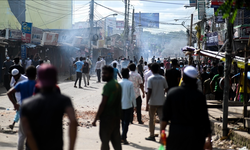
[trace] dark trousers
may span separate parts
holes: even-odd
[[[101,145],[101,150],[110,150],[109,143],[110,140],[114,149],[115,150],[121,150],[121,144],[120,127],[120,118],[110,117],[103,117],[101,118],[100,119],[100,129],[99,133],[102,144]]]
[[[126,140],[127,138],[127,134],[129,125],[131,118],[131,114],[133,111],[133,107],[131,108],[122,110],[122,140]]]
[[[137,120],[139,123],[142,122],[141,117],[141,109],[142,101],[141,96],[140,96],[136,98],[136,106],[137,104],[136,110],[137,116]],[[131,123],[133,120],[133,110],[131,114],[132,114]]]
[[[223,100],[223,92],[215,92],[215,100]]]
[[[77,72],[76,75],[75,86],[76,86],[78,79],[79,81],[79,87],[81,87],[82,73],[81,72]]]
[[[5,87],[8,92],[10,88],[10,77],[7,73],[7,76],[5,73],[4,78],[4,87]]]
[[[97,74],[98,82],[101,82],[101,69],[97,69]]]

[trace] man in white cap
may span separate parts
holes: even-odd
[[[197,88],[197,79],[198,73],[196,69],[192,66],[188,66],[184,69],[183,80],[183,85],[179,87],[175,87],[168,91],[167,97],[163,107],[163,116],[161,124],[161,130],[165,130],[166,127],[169,121],[171,122],[168,139],[167,140],[167,150],[186,149],[205,149],[212,149],[211,140],[211,131],[206,102],[205,96]],[[197,125],[197,118],[199,118],[199,122]],[[208,141],[205,142],[206,137],[208,137]],[[195,143],[192,141],[196,141]]]
[[[11,73],[12,75],[11,81],[10,83],[10,87],[13,87],[18,83],[29,79],[25,76],[21,74],[20,73],[18,69],[12,69]],[[17,109],[16,114],[14,118],[14,121],[12,125],[9,125],[9,128],[12,129],[14,128],[15,123],[17,123],[18,122],[20,117],[19,110],[18,111]],[[21,97],[20,92],[16,92],[15,95],[16,100],[19,105],[21,104]]]

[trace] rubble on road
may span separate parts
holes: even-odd
[[[233,144],[235,143],[231,140],[226,140],[228,139],[222,140],[216,135],[215,135],[213,136],[212,137],[213,149],[229,150],[249,150],[247,149],[242,149],[245,147],[241,148],[239,145]]]

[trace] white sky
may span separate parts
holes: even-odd
[[[189,5],[189,0],[169,0],[152,2],[148,2],[141,0],[131,0],[131,5],[133,5],[135,9],[135,13],[137,13],[141,10],[141,13],[160,13],[160,22],[173,23],[181,24],[184,20],[186,26],[190,25],[190,17],[192,13],[194,13],[195,9],[194,7],[186,8],[185,9],[184,5]],[[73,22],[86,21],[88,20],[89,16],[89,4],[87,5],[82,9],[80,10],[76,8],[78,8],[84,4],[88,3],[90,1],[81,1],[75,0],[74,2],[75,10],[74,8],[75,13]],[[120,12],[124,12],[125,8],[124,3],[120,0],[113,0],[105,1],[97,0],[94,2],[96,2],[105,6],[111,8]],[[158,29],[145,29],[154,33],[163,32],[179,31],[181,30],[186,31],[186,30],[183,26],[179,25],[166,25],[160,24],[160,28]],[[110,14],[114,14],[116,12],[113,12],[107,9],[97,5],[95,5],[96,12],[98,12],[99,13],[95,13],[95,20],[97,20],[106,16]],[[123,15],[120,15],[116,16],[117,20],[124,20],[124,16]],[[130,11],[132,14],[132,7],[130,7]],[[177,22],[173,19],[179,19]],[[149,0],[152,1],[154,0]],[[159,2],[161,3],[156,3]]]

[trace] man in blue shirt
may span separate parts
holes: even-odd
[[[78,59],[77,63],[76,61],[74,65],[74,66],[76,69],[76,78],[74,86],[76,89],[77,87],[76,85],[78,80],[79,78],[79,88],[83,88],[81,87],[82,73],[82,66],[85,64],[82,62],[83,58],[81,56],[79,61]]]
[[[26,70],[26,74],[29,80],[18,83],[15,87],[14,87],[10,89],[7,93],[8,96],[11,102],[13,103],[15,110],[19,110],[20,105],[22,104],[23,100],[32,96],[33,95],[33,91],[36,83],[35,78],[36,80],[36,75],[37,71],[35,67],[33,66],[29,66]],[[18,150],[24,148],[24,142],[26,138],[25,134],[24,134],[22,125],[21,123],[19,124],[18,137],[19,137],[18,142]],[[16,92],[20,92],[21,96],[21,103],[19,104],[18,105],[13,96]]]
[[[115,63],[113,63],[114,77],[115,80],[117,80],[117,73],[119,76],[121,80],[122,78],[120,74],[119,71],[116,67],[117,67],[117,64]]]

